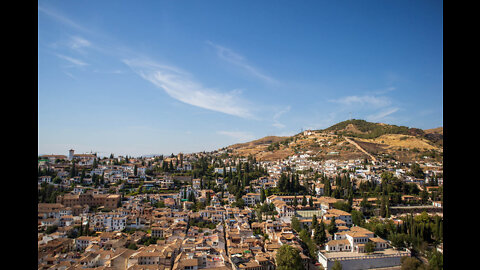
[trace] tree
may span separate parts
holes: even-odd
[[[299,236],[302,242],[306,245],[308,250],[308,254],[311,258],[315,258],[317,255],[317,248],[309,233],[306,229],[302,229],[299,234]]]
[[[331,187],[330,181],[327,177],[327,179],[325,179],[324,188],[324,192],[325,196],[331,196],[331,190],[332,192]]]
[[[244,209],[242,208],[245,206],[245,202],[242,198],[238,198],[235,202],[235,203],[232,204],[232,207],[236,207]]]
[[[77,173],[75,167],[75,162],[76,161],[72,160],[72,165],[70,171],[70,178],[71,178],[75,177]]]
[[[130,243],[127,248],[129,249],[136,250],[137,248],[136,244],[134,243]]]
[[[314,214],[312,218],[311,230],[313,230],[317,229],[318,225],[318,221],[316,215]]]
[[[296,194],[293,201],[293,205],[296,210],[297,204],[298,206],[298,201],[296,197]]]
[[[362,202],[360,203],[360,207],[362,208],[366,208],[368,207],[368,203],[367,194],[365,193],[364,192]]]
[[[336,259],[332,267],[332,270],[341,270],[343,269],[341,263],[338,261]]]
[[[295,216],[294,215],[291,219],[291,225],[294,230],[298,232],[300,232],[301,228],[301,225],[297,217]]]
[[[400,234],[391,234],[389,238],[389,239],[391,242],[392,246],[393,246],[396,248],[402,248],[406,247],[406,245],[407,235],[403,233],[398,233]]]
[[[421,265],[421,262],[417,259],[414,257],[405,256],[401,258],[401,269],[404,270],[414,270],[418,269]]]
[[[87,223],[84,229],[85,230],[83,235],[89,236],[90,232],[90,227],[89,229],[90,224],[90,220],[88,219]]]
[[[303,270],[304,268],[300,254],[298,250],[286,244],[284,244],[279,248],[275,259],[277,267],[276,269],[281,270]]]
[[[283,172],[280,177],[278,187],[279,185],[279,190],[280,192],[284,192],[288,191],[288,179],[287,177]]]
[[[320,223],[318,225],[314,232],[314,240],[317,245],[323,245],[326,241],[327,239],[325,229],[325,224],[322,219]]]
[[[358,226],[362,226],[362,225],[364,221],[364,217],[362,212],[356,210],[352,210],[351,215],[352,219],[352,223]]]
[[[425,174],[421,168],[419,164],[415,163],[414,162],[410,168],[410,174],[414,176],[416,178],[424,179],[425,178]]]
[[[80,183],[83,184],[83,181],[86,175],[85,169],[82,169],[81,175],[80,178]]]
[[[350,212],[352,211],[352,207],[346,202],[338,201],[333,204],[333,208],[345,211],[346,212]]]
[[[434,269],[436,270],[443,269],[443,254],[437,251],[438,250],[433,250],[429,255],[429,260],[428,258],[429,265],[429,269]]]
[[[296,192],[300,191],[301,186],[299,180],[299,176],[300,175],[296,174],[292,176],[293,187],[294,192]]]
[[[387,200],[386,196],[382,196],[380,210],[380,216],[384,218],[387,217],[387,204],[388,198]]]
[[[266,197],[265,190],[264,189],[261,189],[260,199],[261,203],[264,203],[265,199],[266,201]]]
[[[370,241],[368,241],[365,245],[365,250],[367,253],[371,253],[374,252],[375,246],[374,242]]]
[[[60,177],[56,176],[55,175],[55,179],[54,177],[52,181],[54,184],[60,184],[62,180]]]
[[[333,236],[335,232],[339,231],[338,230],[338,229],[335,222],[335,217],[332,217],[330,221],[330,223],[327,228],[328,232]]]
[[[52,226],[48,226],[45,231],[46,234],[50,234],[56,232],[58,228],[58,226],[56,225],[50,225]]]
[[[305,195],[303,195],[302,202],[301,201],[302,206],[306,206],[307,205],[307,201]]]
[[[211,199],[211,195],[209,191],[207,194],[207,203],[205,204],[210,205]]]
[[[428,200],[429,195],[427,191],[425,190],[424,190],[420,192],[420,195],[422,203],[425,204]]]

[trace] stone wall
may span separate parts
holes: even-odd
[[[336,259],[342,264],[342,269],[349,270],[369,269],[374,268],[386,267],[401,266],[401,258],[404,256],[409,256],[408,252],[396,255],[383,255],[375,256],[369,255],[354,257],[344,257]],[[319,253],[318,259],[325,269],[331,269],[335,263],[335,259],[332,258],[328,259],[326,257]]]

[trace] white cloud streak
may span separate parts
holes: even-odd
[[[84,32],[91,33],[91,31],[78,24],[61,14],[49,8],[47,8],[43,6],[38,6],[38,10],[43,13],[47,15],[57,21],[62,23],[63,24]]]
[[[235,139],[236,142],[246,142],[251,141],[255,139],[255,137],[252,133],[239,131],[217,131],[218,134],[228,136],[234,139]]]
[[[273,119],[274,123],[272,124],[274,127],[281,128],[281,129],[287,127],[284,124],[280,123],[278,119],[279,119],[281,115],[290,111],[291,107],[289,106],[286,107],[286,108],[282,110],[277,112],[273,117]]]
[[[77,59],[63,55],[59,54],[55,54],[58,55],[56,56],[62,59],[66,60],[71,63],[75,65],[76,66],[84,66],[88,65],[88,64],[78,59]]]
[[[382,107],[387,106],[391,104],[391,102],[388,98],[384,97],[368,96],[369,95],[359,96],[352,95],[354,96],[349,96],[343,97],[339,99],[334,100],[330,100],[330,102],[338,103],[344,105],[349,106],[356,105],[356,104],[364,106]]]
[[[216,49],[217,56],[224,60],[241,68],[246,71],[250,74],[268,83],[273,84],[278,84],[279,82],[273,78],[265,74],[247,62],[245,58],[232,50],[228,48],[221,46],[210,41],[206,41],[206,43]]]
[[[367,116],[367,120],[373,122],[378,122],[383,120],[388,116],[398,111],[400,109],[398,108],[389,108],[389,109],[382,111],[379,113]]]
[[[70,39],[69,44],[68,44],[71,49],[77,50],[81,50],[82,48],[89,47],[91,46],[91,42],[81,37],[77,36],[72,36]]]
[[[235,90],[230,92],[221,92],[205,87],[198,82],[191,78],[189,74],[175,67],[160,64],[147,60],[130,59],[122,61],[144,79],[150,82],[156,86],[162,89],[170,96],[175,99],[188,104],[202,108],[244,118],[253,118],[251,111],[244,103],[245,103],[239,96],[239,91]]]

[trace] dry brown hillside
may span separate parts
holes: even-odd
[[[437,128],[429,129],[423,131],[427,134],[439,134],[443,135],[443,127],[439,127]]]
[[[306,153],[311,155],[313,159],[318,160],[336,159],[341,160],[370,158],[375,157],[380,158],[386,155],[393,157],[400,161],[408,161],[420,158],[428,151],[443,152],[443,127],[426,130],[375,123],[354,120],[341,122],[327,129],[307,132],[288,137],[269,136],[246,143],[241,143],[229,146],[232,155],[246,157],[252,154],[259,161],[274,161],[284,159],[292,155]],[[352,142],[344,139],[348,136]]]
[[[266,137],[249,142],[244,143],[240,143],[229,146],[229,148],[233,149],[248,148],[252,148],[263,145],[269,145],[272,143],[279,142],[289,137],[268,136]]]
[[[288,149],[284,149],[276,151],[269,151],[267,148],[271,145],[283,141],[289,137],[268,136],[263,138],[249,142],[236,144],[227,147],[232,150],[232,155],[246,157],[250,155],[254,156],[258,161],[267,160],[280,160],[285,158],[294,153]]]

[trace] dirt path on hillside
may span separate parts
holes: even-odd
[[[375,157],[369,153],[361,147],[354,141],[349,138],[345,137],[344,137],[346,141],[350,143],[356,147],[358,149],[370,157],[372,160],[376,162],[377,161]]]

